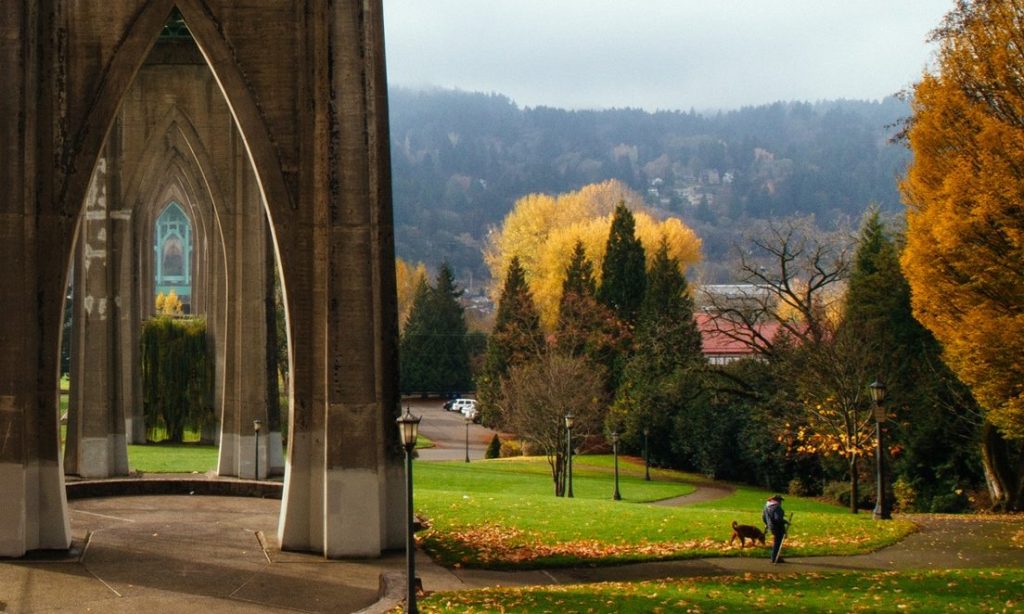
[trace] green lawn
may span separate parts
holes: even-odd
[[[575,459],[574,499],[554,497],[546,462],[542,459],[504,459],[471,463],[417,463],[415,507],[431,526],[417,537],[424,548],[443,565],[500,568],[531,568],[714,556],[765,556],[764,549],[729,546],[732,520],[760,526],[760,509],[769,493],[741,486],[728,498],[690,507],[655,507],[648,502],[693,492],[694,486],[681,482],[689,476],[661,469],[650,483],[643,480],[643,464],[636,459],[620,459],[620,491],[624,500],[612,501],[613,484],[608,457],[586,456]],[[851,515],[843,508],[796,497],[787,497],[785,509],[795,516],[786,551],[793,555],[848,554],[868,552],[894,542],[915,530],[912,522],[899,519],[882,523],[871,520],[870,514]]]
[[[665,612],[730,612],[773,611],[816,612],[1019,612],[1024,605],[1024,570],[1019,569],[957,570],[901,572],[848,572],[831,574],[809,573],[796,576],[754,576],[531,587],[527,588],[500,588],[452,593],[436,593],[418,602],[422,612],[613,612],[636,613]]]

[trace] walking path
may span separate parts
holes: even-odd
[[[403,597],[405,559],[401,552],[370,560],[328,561],[315,554],[280,552],[274,543],[280,502],[272,499],[165,495],[83,499],[70,501],[74,547],[69,555],[34,557],[30,560],[0,561],[0,612],[178,612],[194,609],[209,614],[221,612],[324,612],[383,611]],[[1010,536],[1024,527],[1021,517],[1001,516],[989,517],[919,516],[921,530],[895,545],[867,555],[839,557],[786,557],[787,563],[773,566],[763,557],[711,558],[605,567],[513,572],[442,568],[423,555],[416,558],[418,575],[427,591],[465,590],[475,588],[671,578],[752,573],[800,573],[845,570],[1024,566],[1024,549],[1011,543]],[[721,490],[705,487],[687,497],[721,496]],[[392,592],[380,601],[382,584]]]

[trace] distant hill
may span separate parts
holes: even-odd
[[[911,114],[907,103],[891,97],[879,102],[841,100],[812,103],[782,102],[709,115],[692,112],[648,112],[637,110],[570,111],[545,107],[519,108],[505,95],[395,88],[390,91],[390,116],[397,255],[435,268],[443,258],[452,264],[460,284],[479,286],[488,274],[480,255],[481,242],[489,226],[499,223],[518,197],[533,192],[560,193],[610,178],[619,179],[643,195],[651,207],[682,218],[702,236],[709,281],[727,281],[726,255],[751,220],[813,212],[821,225],[830,225],[844,216],[856,220],[871,201],[879,203],[883,211],[896,211],[899,205],[896,183],[910,157],[905,147],[888,142],[898,122]]]

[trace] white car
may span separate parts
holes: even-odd
[[[457,411],[465,414],[467,410],[476,411],[476,402],[474,399],[460,398],[454,401],[449,411]]]

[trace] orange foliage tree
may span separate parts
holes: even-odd
[[[914,315],[943,343],[945,361],[970,388],[986,412],[986,418],[1010,444],[999,443],[992,428],[986,436],[985,461],[992,495],[1010,508],[1024,505],[1024,455],[1024,318],[1024,176],[1024,0],[979,0],[959,2],[934,35],[940,44],[937,66],[914,87],[913,118],[905,134],[915,157],[901,186],[908,209],[907,246],[901,262],[913,292]],[[997,460],[1008,451],[1017,459],[1005,463]],[[1006,471],[1016,474],[1007,480]]]

